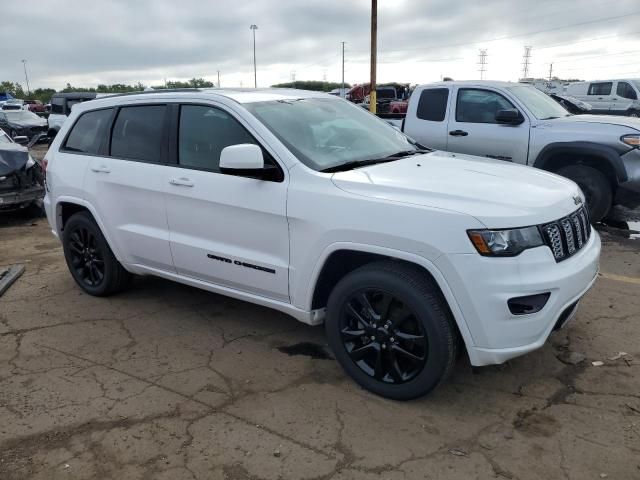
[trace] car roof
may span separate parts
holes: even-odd
[[[466,80],[462,81],[443,81],[420,85],[420,87],[429,87],[440,86],[444,87],[453,86],[479,86],[499,88],[518,86],[530,86],[532,85],[516,82],[499,81],[479,80]]]

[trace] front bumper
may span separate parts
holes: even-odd
[[[575,312],[574,306],[594,283],[598,272],[601,243],[597,233],[593,230],[589,242],[580,251],[570,258],[558,263],[554,259],[550,249],[546,246],[528,250],[516,257],[505,258],[485,257],[475,254],[445,255],[435,262],[448,281],[471,337],[471,345],[467,340],[467,349],[472,364],[477,366],[500,363],[542,347],[554,327],[567,322]],[[539,312],[525,315],[513,315],[509,310],[507,302],[509,298],[540,294],[550,292],[548,301]]]
[[[26,189],[0,194],[0,211],[15,210],[26,206],[33,201],[42,199],[44,196],[44,187],[32,187]]]
[[[620,183],[616,192],[615,203],[623,205],[629,208],[635,208],[640,206],[640,149],[636,148],[621,156],[622,161],[628,176],[627,181]]]

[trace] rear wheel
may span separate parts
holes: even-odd
[[[328,342],[340,364],[351,377],[364,388],[385,397],[398,400],[408,400],[427,394],[450,374],[457,358],[458,334],[445,302],[437,287],[427,275],[416,267],[396,262],[388,261],[366,265],[348,274],[336,285],[329,298],[325,325]]]
[[[628,114],[628,116],[637,118],[640,117],[640,111],[636,110],[630,110]]]
[[[579,185],[585,196],[592,223],[600,222],[606,215],[609,211],[612,205],[613,195],[612,188],[606,176],[598,170],[592,167],[584,165],[569,165],[558,170],[556,173],[572,180]]]
[[[67,265],[75,281],[88,294],[96,296],[106,296],[118,292],[126,287],[131,275],[122,266],[115,257],[95,221],[88,212],[80,212],[73,215],[66,223],[63,236],[63,248]]]

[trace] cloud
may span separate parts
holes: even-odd
[[[346,81],[353,83],[368,80],[370,4],[369,0],[277,0],[212,1],[114,0],[107,2],[63,0],[24,0],[4,5],[0,44],[5,45],[0,80],[23,81],[21,58],[26,58],[32,86],[95,85],[99,83],[160,83],[165,79],[183,79],[195,76],[215,79],[219,69],[225,86],[253,85],[251,23],[259,25],[256,35],[259,84],[264,86],[289,79],[294,72],[297,79],[340,79],[340,41],[347,41]],[[640,67],[632,60],[640,55],[640,8],[636,0],[620,0],[612,4],[596,0],[551,1],[511,0],[428,0],[386,0],[379,2],[378,79],[419,83],[438,79],[442,74],[460,78],[477,78],[477,48],[488,48],[488,76],[497,79],[518,79],[523,45],[533,45],[531,71],[536,75],[546,74],[552,61],[557,74],[587,78],[640,75]],[[607,20],[602,20],[635,12],[639,14]]]

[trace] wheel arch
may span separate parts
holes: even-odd
[[[551,172],[555,172],[564,166],[573,165],[586,165],[595,168],[604,174],[611,183],[614,192],[619,184],[628,179],[627,173],[620,155],[625,152],[619,152],[611,146],[590,142],[561,142],[547,145],[540,153],[533,164],[534,167]]]
[[[435,284],[448,307],[467,349],[474,345],[472,337],[461,310],[449,285],[444,276],[433,262],[422,256],[385,247],[348,243],[336,243],[326,248],[313,271],[309,285],[308,297],[306,301],[307,310],[321,310],[326,307],[326,303],[333,286],[343,277],[360,266],[380,260],[392,260],[415,266],[425,273]]]
[[[95,221],[117,260],[122,262],[121,257],[112,240],[107,229],[93,206],[89,203],[79,198],[73,197],[61,197],[57,199],[54,211],[55,215],[55,230],[61,240],[66,221],[74,214],[83,211],[87,211]]]

